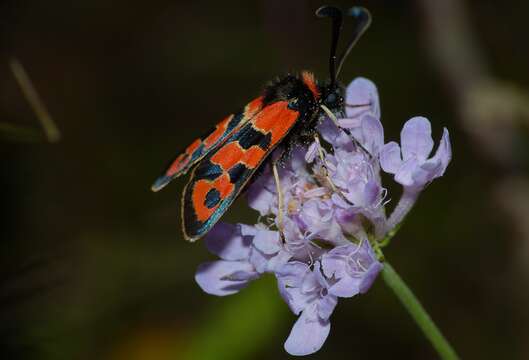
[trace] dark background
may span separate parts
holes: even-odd
[[[209,127],[253,98],[270,78],[287,72],[311,68],[320,79],[327,76],[329,22],[314,17],[318,1],[193,1],[11,0],[0,2],[0,123],[41,129],[9,68],[9,60],[15,57],[22,63],[63,135],[59,143],[0,137],[0,358],[5,359],[288,359],[282,347],[295,318],[280,299],[272,278],[262,279],[239,294],[223,299],[204,294],[192,279],[197,265],[213,257],[202,244],[184,243],[180,233],[179,198],[184,178],[157,195],[148,191],[151,183],[174,154]],[[450,130],[454,156],[445,176],[426,190],[385,255],[414,290],[463,359],[529,359],[529,238],[528,119],[529,55],[527,21],[528,3],[517,1],[433,1],[370,1],[360,2],[371,9],[375,22],[345,64],[341,80],[346,83],[359,74],[372,79],[379,88],[386,139],[397,140],[401,125],[413,115],[426,115],[432,122],[437,143],[444,125]],[[380,278],[366,295],[341,301],[333,315],[331,335],[314,359],[371,358],[434,359],[437,355]],[[240,200],[224,219],[252,223],[257,216]],[[395,203],[401,189],[391,186],[391,196]],[[342,9],[357,4],[335,1]]]

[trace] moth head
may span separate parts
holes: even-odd
[[[325,105],[326,107],[334,113],[339,113],[343,112],[344,104],[344,89],[341,84],[336,82],[337,83],[329,83],[321,89],[321,95],[322,93],[321,100],[321,104]]]

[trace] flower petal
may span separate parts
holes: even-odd
[[[301,292],[303,293],[307,293],[312,292],[321,286],[320,285],[320,284],[317,277],[314,272],[315,271],[320,271],[315,268],[315,270],[311,271],[310,272],[306,274],[301,285]],[[319,270],[319,265],[318,268]]]
[[[284,345],[285,350],[290,354],[299,356],[311,354],[319,350],[323,345],[330,332],[330,320],[322,320],[317,317],[313,319],[314,314],[305,309],[294,325]]]
[[[442,165],[441,169],[436,175],[437,178],[443,175],[447,167],[451,160],[452,152],[451,145],[448,131],[445,127],[443,130],[443,134],[440,141],[439,146],[435,154],[432,158],[432,160],[439,160]]]
[[[451,146],[448,131],[445,127],[443,130],[443,134],[438,147],[434,156],[427,160],[416,169],[412,175],[415,186],[423,186],[435,179],[443,175],[451,159],[452,154],[451,151]]]
[[[298,315],[302,311],[309,305],[313,298],[313,294],[306,294],[302,293],[300,288],[303,282],[304,277],[310,270],[306,264],[295,261],[284,264],[276,269],[275,274],[276,275],[279,292],[294,314]]]
[[[363,142],[362,145],[369,151],[371,155],[376,155],[384,144],[384,132],[383,127],[380,121],[373,115],[367,114],[362,117],[362,121],[361,125]]]
[[[378,182],[373,179],[370,179],[365,186],[363,192],[363,206],[366,207],[370,207],[376,204],[377,203],[379,198],[382,191],[382,188]]]
[[[267,256],[256,248],[255,247],[250,251],[249,261],[254,267],[257,272],[262,274],[262,273],[266,272],[267,266],[269,260],[269,256]]]
[[[302,262],[296,261],[292,261],[277,269],[276,276],[285,286],[290,287],[301,287],[302,282],[304,277],[310,270],[309,266]]]
[[[308,149],[305,147],[301,146],[297,146],[292,149],[290,155],[290,165],[289,163],[290,168],[294,174],[298,174],[298,176],[300,172],[306,172],[305,166],[306,166],[305,154],[307,153]]]
[[[259,225],[260,224],[253,226],[240,223],[236,225],[240,226],[239,227],[239,230],[243,237],[254,237],[256,233],[260,230]]]
[[[278,288],[281,296],[287,304],[292,312],[296,315],[298,315],[309,305],[312,300],[312,296],[302,293],[299,288],[291,288],[283,286],[278,282]]]
[[[243,236],[242,235],[238,226],[222,222],[216,224],[207,235],[205,240],[206,246],[210,252],[217,255],[224,260],[240,260],[247,259],[249,255],[251,242],[251,237]]]
[[[339,124],[341,128],[349,129],[353,129],[360,128],[361,126],[361,119],[357,118],[345,118],[341,119],[337,119]]]
[[[377,277],[379,273],[383,268],[383,265],[377,260],[375,260],[370,266],[367,271],[364,275],[362,280],[359,286],[360,293],[366,293],[370,288]]]
[[[322,256],[322,270],[324,274],[327,278],[337,277],[341,277],[342,273],[345,269],[344,261],[342,256],[335,256],[331,253],[327,253]],[[335,249],[331,250],[332,251]]]
[[[337,297],[328,294],[321,299],[320,300],[318,304],[318,316],[323,320],[328,320],[332,314],[336,306],[338,301]]]
[[[279,232],[275,231],[267,230],[259,230],[256,234],[253,240],[253,245],[265,254],[270,255],[277,253],[281,250],[281,246],[280,241]]]
[[[272,206],[274,203],[276,196],[276,194],[270,191],[264,187],[257,181],[248,189],[247,196],[248,205],[253,209],[258,211],[262,217],[272,212]]]
[[[413,186],[419,188],[423,187],[429,183],[436,178],[438,173],[442,171],[443,166],[440,160],[428,160],[422,164],[423,165],[418,166],[414,169],[412,174]]]
[[[329,118],[325,118],[318,126],[317,129],[318,131],[326,142],[333,145],[333,147],[337,148],[350,147],[352,144],[350,137],[341,129],[336,126]]]
[[[336,142],[336,138],[340,135],[341,130],[338,128],[336,126],[329,118],[325,118],[317,127],[318,131],[324,140],[329,143],[333,144]]]
[[[352,118],[357,117],[366,113],[370,113],[377,118],[380,119],[380,109],[378,92],[374,83],[366,78],[360,77],[356,78],[347,86],[345,98],[346,106],[346,113],[348,118]],[[359,105],[366,105],[364,106],[357,106]]]
[[[339,195],[337,193],[333,193],[331,196],[331,200],[332,200],[334,205],[343,209],[347,209],[351,207],[352,206]]]
[[[400,146],[395,142],[389,142],[382,147],[380,154],[380,164],[383,170],[387,173],[392,174],[396,174],[402,164],[401,153]]]
[[[204,292],[214,295],[221,296],[230,295],[236,293],[247,285],[249,281],[259,277],[252,265],[244,261],[227,261],[222,260],[212,262],[204,263],[199,266],[195,275],[195,280]]]
[[[305,161],[308,163],[312,163],[314,160],[318,155],[318,143],[315,141],[314,140],[309,146],[305,155]]]
[[[346,275],[341,278],[334,284],[328,289],[329,293],[335,296],[342,297],[352,297],[356,295],[361,291],[359,286],[361,282],[362,278],[360,277],[353,277]]]
[[[433,140],[431,136],[431,125],[428,119],[421,117],[413,117],[405,123],[401,133],[401,143],[403,160],[405,161],[413,157],[415,157],[421,162],[426,160],[430,153],[433,147]]]
[[[278,254],[269,259],[265,271],[275,273],[277,269],[281,267],[287,263],[293,255],[291,253],[285,250],[281,250]]]
[[[398,183],[404,186],[409,187],[414,185],[413,175],[418,167],[418,160],[415,158],[411,158],[404,162],[395,175],[394,179]]]

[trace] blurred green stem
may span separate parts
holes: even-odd
[[[11,59],[9,64],[12,72],[24,96],[33,110],[41,124],[48,141],[53,143],[59,141],[61,137],[61,134],[58,128],[39,95],[29,76],[23,66],[16,58]]]
[[[439,355],[441,359],[448,360],[460,359],[454,350],[440,331],[414,294],[396,272],[392,266],[386,260],[382,273],[383,278],[388,287],[391,288],[402,304],[410,314],[416,323],[431,343]]]

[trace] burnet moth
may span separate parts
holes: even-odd
[[[282,147],[283,157],[288,154],[291,148],[299,144],[306,144],[314,140],[317,125],[327,116],[334,120],[338,117],[343,117],[345,111],[344,96],[344,87],[337,80],[345,59],[357,41],[369,26],[371,21],[370,13],[363,7],[353,7],[346,14],[354,19],[353,35],[348,45],[337,60],[336,51],[343,20],[342,11],[332,6],[322,6],[316,12],[317,17],[330,17],[332,21],[332,33],[329,63],[330,79],[322,83],[316,81],[312,72],[304,71],[297,75],[288,75],[279,78],[269,84],[260,96],[249,102],[242,110],[223,119],[210,133],[196,140],[181,152],[162,175],[153,184],[151,190],[158,191],[174,179],[191,171],[190,179],[183,191],[182,202],[182,228],[185,239],[195,241],[203,236],[215,225],[256,173],[270,158],[272,151],[278,147]]]

